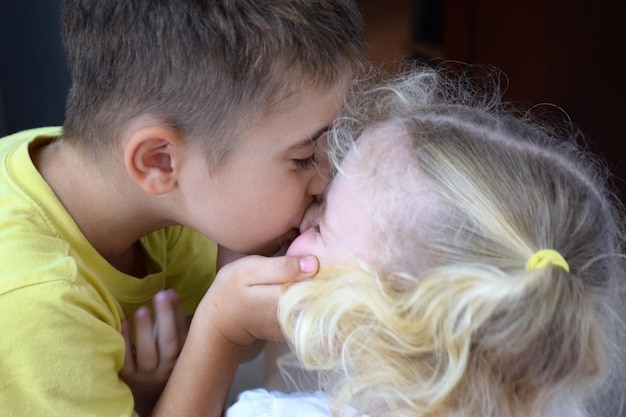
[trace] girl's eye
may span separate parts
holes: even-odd
[[[315,232],[319,234],[320,232],[320,224],[318,223],[314,223],[316,224],[313,224],[312,228]]]
[[[305,170],[309,170],[317,167],[317,156],[314,154],[309,157],[304,159],[295,159],[293,160],[296,165],[299,169]]]

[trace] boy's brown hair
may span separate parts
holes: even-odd
[[[142,115],[150,115],[189,138],[203,141],[201,147],[216,165],[229,153],[238,134],[292,95],[305,88],[331,88],[356,73],[363,64],[363,39],[362,18],[353,0],[63,0],[62,33],[72,79],[72,86],[67,103],[63,137],[94,157],[115,144],[120,131],[129,120]]]

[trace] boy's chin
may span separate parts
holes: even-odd
[[[263,247],[258,249],[254,253],[265,256],[283,256],[287,254],[287,251],[290,245],[293,241],[299,235],[299,231],[295,228],[290,230],[282,236],[276,240],[269,243]]]

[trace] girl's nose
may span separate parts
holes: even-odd
[[[311,228],[318,220],[321,214],[322,202],[322,196],[318,195],[316,198],[315,202],[310,205],[304,215],[299,228],[300,234]]]

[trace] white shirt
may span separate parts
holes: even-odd
[[[329,403],[327,397],[320,391],[312,393],[304,392],[294,392],[286,393],[279,391],[268,391],[264,389],[255,389],[242,392],[235,403],[227,410],[225,417],[331,417]],[[577,407],[564,406],[563,409],[553,410],[548,415],[555,417],[582,417],[584,413]],[[340,417],[355,417],[357,414],[354,409],[350,408],[340,412]]]
[[[255,389],[242,392],[239,396],[237,401],[227,410],[226,417],[331,417],[329,403],[327,397],[320,391],[312,393],[302,392],[294,392],[286,393],[279,391],[268,391],[264,389]],[[341,417],[350,417],[355,415],[355,411],[351,408],[341,413]]]

